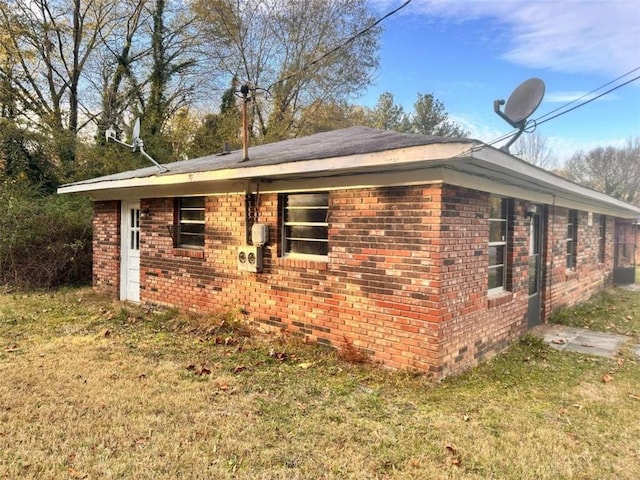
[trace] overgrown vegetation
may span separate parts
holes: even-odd
[[[640,406],[640,366],[630,350],[613,360],[553,351],[536,338],[528,335],[506,353],[464,374],[437,384],[420,374],[387,371],[374,365],[345,363],[333,352],[281,335],[264,335],[248,326],[241,312],[230,311],[218,317],[185,316],[173,311],[157,311],[118,303],[81,288],[52,293],[0,295],[0,467],[0,478],[118,478],[383,479],[416,478],[461,479],[574,479],[601,478],[634,479],[640,477],[640,424],[633,419]],[[640,294],[627,292],[618,297],[618,307],[640,316]],[[578,312],[587,321],[590,313]]]
[[[146,149],[160,164],[216,153],[227,147],[241,148],[242,103],[248,101],[249,141],[253,145],[359,124],[449,135],[463,132],[449,119],[442,103],[430,94],[418,96],[414,114],[403,114],[403,125],[386,118],[400,107],[383,103],[371,109],[352,104],[370,82],[378,63],[380,28],[373,26],[375,9],[367,0],[295,0],[210,1],[134,0],[127,2],[65,2],[58,0],[9,0],[0,2],[0,207],[0,285],[10,284],[12,288],[49,287],[90,278],[88,257],[90,209],[80,200],[59,200],[52,197],[58,185],[131,169],[149,164],[144,158],[105,140],[105,131],[113,129],[119,139],[130,142],[134,121],[139,117]],[[249,97],[243,100],[239,92],[241,84],[250,87]]]
[[[91,217],[92,207],[88,198],[52,196],[35,190],[27,181],[7,180],[0,184],[0,280],[0,286],[9,285],[13,288],[25,289],[30,288],[49,288],[65,284],[89,283],[91,274],[91,250],[92,238]]]

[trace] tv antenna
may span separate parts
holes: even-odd
[[[160,164],[147,153],[144,149],[144,143],[140,136],[140,120],[138,117],[134,123],[132,139],[132,144],[128,144],[117,139],[116,132],[112,125],[105,132],[106,142],[113,141],[121,145],[131,148],[134,153],[139,150],[142,155],[149,160],[163,173],[169,171],[168,168]]]
[[[518,129],[518,132],[513,136],[509,142],[500,148],[502,150],[508,153],[510,147],[520,136],[525,130],[527,126],[529,117],[539,106],[544,96],[545,90],[545,85],[542,79],[536,78],[531,78],[520,84],[512,93],[506,102],[504,112],[500,111],[500,106],[505,104],[504,99],[494,100],[494,111],[502,118],[513,127]]]

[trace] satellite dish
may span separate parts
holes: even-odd
[[[134,153],[139,150],[142,155],[149,160],[162,172],[166,172],[170,170],[163,165],[161,165],[148,154],[144,149],[144,143],[140,136],[140,120],[138,117],[134,124],[132,135],[132,143],[128,144],[117,139],[115,130],[112,126],[106,130],[105,135],[107,143],[110,140],[127,147],[131,148]]]
[[[539,106],[543,98],[545,91],[545,84],[540,78],[532,78],[520,84],[512,93],[506,103],[505,108],[504,115],[516,126],[527,119]]]
[[[135,146],[136,140],[140,138],[140,117],[136,118],[136,119],[134,124],[132,137],[133,142],[132,142]]]
[[[519,130],[511,140],[504,146],[501,149],[508,152],[510,147],[523,132],[526,127],[529,116],[533,114],[540,104],[544,96],[545,90],[545,85],[542,79],[536,78],[531,78],[520,84],[511,94],[506,103],[504,112],[500,111],[500,106],[505,104],[505,100],[494,100],[494,111],[502,118],[513,127]]]

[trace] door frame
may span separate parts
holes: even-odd
[[[138,264],[138,274],[137,278],[132,278],[130,274],[130,253],[131,249],[129,243],[131,228],[131,221],[130,212],[132,208],[140,211],[140,200],[122,200],[121,205],[120,246],[121,250],[120,261],[120,299],[124,301],[129,301],[138,303],[140,300],[140,269]],[[129,288],[133,284],[137,285],[137,291],[132,295]],[[139,231],[139,212],[138,215],[138,225],[137,227]]]
[[[546,249],[545,248],[545,238],[546,214],[547,210],[541,205],[537,205],[537,211],[530,217],[529,250],[529,260],[534,252],[535,244],[531,242],[534,241],[534,235],[537,236],[537,249],[538,249],[536,261],[536,293],[528,295],[527,322],[528,329],[541,324],[542,316],[542,307],[544,295],[543,289],[545,284],[544,279],[544,273],[543,269]],[[529,289],[529,276],[527,285]],[[533,231],[537,228],[537,232]]]
[[[635,281],[635,275],[636,263],[635,259],[636,241],[636,224],[630,221],[625,221],[616,219],[614,225],[614,253],[612,278],[615,285],[622,285],[633,284]]]

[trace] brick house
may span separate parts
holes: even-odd
[[[583,301],[608,283],[633,281],[634,241],[627,241],[640,212],[639,208],[575,184],[478,141],[404,134],[354,127],[251,148],[248,161],[240,151],[168,164],[168,173],[151,167],[64,185],[58,192],[90,194],[94,202],[94,286],[124,300],[179,307],[204,313],[240,307],[256,322],[338,348],[347,341],[387,366],[432,372],[436,378],[461,371],[498,352],[532,326],[545,321],[556,307]]]

